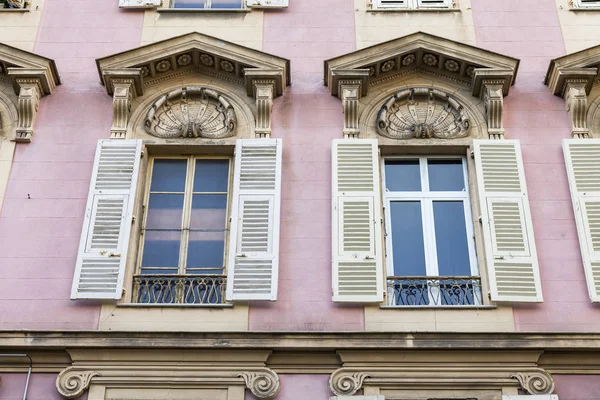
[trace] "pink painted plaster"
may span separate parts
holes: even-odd
[[[119,9],[116,1],[98,0],[46,0],[35,49],[35,53],[55,59],[63,83],[52,95],[42,99],[32,143],[17,146],[0,222],[0,329],[97,329],[100,304],[69,301],[71,284],[91,173],[96,140],[109,137],[112,111],[111,99],[100,84],[95,62],[96,58],[139,46],[143,21],[143,12],[126,12]]]
[[[553,95],[542,82],[550,60],[565,54],[565,50],[555,0],[472,0],[472,6],[478,46],[521,59],[516,85],[505,100],[504,120],[507,138],[521,140],[526,175],[542,280],[544,303],[529,305],[514,305],[515,327],[520,331],[597,331],[600,327],[600,309],[590,303],[587,291],[560,141],[571,136],[563,99]]]
[[[560,400],[597,400],[600,393],[600,376],[596,375],[553,375],[555,383],[555,394],[558,394]]]
[[[290,7],[284,11],[265,13],[264,20],[263,50],[291,60],[293,86],[289,87],[285,95],[275,101],[273,116],[273,136],[284,139],[281,230],[279,292],[277,302],[266,304],[251,304],[249,326],[251,330],[298,331],[364,330],[363,306],[343,306],[332,302],[331,267],[331,140],[342,137],[343,119],[340,100],[331,96],[323,83],[323,60],[355,50],[354,11],[352,1],[342,0],[328,0],[326,7],[321,0],[290,1]]]
[[[57,374],[47,374],[35,373],[31,375],[27,395],[27,400],[64,400],[64,398],[60,395],[56,389],[56,384]],[[26,381],[26,373],[0,373],[0,399],[5,400],[22,400]],[[77,399],[78,400],[83,400],[87,399],[87,392]]]
[[[295,400],[300,398],[307,399],[320,399],[325,400],[331,397],[332,395],[329,389],[329,374],[319,375],[279,374],[280,386],[280,391],[274,400]],[[256,400],[256,398],[247,390],[245,400]]]

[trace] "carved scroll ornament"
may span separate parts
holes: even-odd
[[[92,378],[101,375],[97,372],[93,371],[87,371],[75,370],[72,366],[64,370],[58,375],[56,385],[57,389],[62,396],[67,399],[73,399],[82,395],[89,387]]]
[[[162,96],[156,100],[146,115],[145,124],[146,131],[151,135],[163,138],[176,138],[181,137],[218,139],[233,136],[237,125],[235,112],[233,106],[218,92],[214,90],[197,86],[189,86],[174,90]]]
[[[238,376],[243,378],[246,385],[253,395],[260,399],[268,400],[273,398],[278,394],[280,386],[278,375],[273,371],[267,368],[259,372],[243,372]]]
[[[517,373],[510,377],[518,380],[522,388],[530,394],[535,395],[551,394],[554,390],[554,383],[553,379],[549,373],[539,371],[541,372]]]
[[[449,95],[436,89],[426,88],[415,88],[400,91],[387,100],[378,113],[377,122],[377,130],[380,135],[394,139],[426,138],[451,139],[468,136],[470,129],[470,121],[464,107]]]

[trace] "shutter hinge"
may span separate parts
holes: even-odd
[[[474,152],[472,149],[470,152],[470,156],[473,160],[475,158],[474,153]]]
[[[134,224],[136,220],[136,217],[134,216],[132,216],[132,224]]]
[[[145,153],[143,149],[140,154],[140,158],[143,158]]]
[[[479,216],[478,220],[480,224],[481,222],[482,224],[482,216]]]

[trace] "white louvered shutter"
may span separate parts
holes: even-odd
[[[152,8],[160,6],[162,4],[162,0],[119,0],[119,7],[124,8]]]
[[[135,194],[138,177],[142,146],[142,140],[99,140],[97,147],[76,266],[71,295],[71,299],[120,299],[122,295],[123,281],[132,222]]]
[[[418,0],[417,4],[419,8],[447,8],[453,5],[453,0]]]
[[[486,257],[492,300],[512,302],[543,302],[538,262],[534,236],[519,140],[474,140],[474,152]]]
[[[283,8],[288,7],[288,0],[246,0],[247,7],[254,8]]]
[[[563,141],[563,147],[577,228],[588,289],[592,302],[600,302],[600,139],[568,139]]]
[[[408,6],[408,0],[378,0],[378,8],[404,8]]]
[[[376,139],[335,139],[332,144],[333,176],[332,182],[333,208],[332,234],[333,254],[332,266],[333,278],[333,300],[337,302],[383,302],[383,278],[381,246],[381,214],[380,187],[378,161],[378,143]]]
[[[260,300],[276,301],[277,294],[279,247],[282,148],[282,139],[243,139],[236,142],[233,195],[228,266],[227,299],[231,301]]]

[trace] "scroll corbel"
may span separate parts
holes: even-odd
[[[505,131],[503,125],[503,98],[508,95],[510,88],[513,83],[515,75],[515,71],[510,69],[499,69],[475,68],[473,75],[473,95],[482,99],[484,103],[489,139],[503,139]]]
[[[29,143],[34,133],[34,126],[37,115],[40,99],[43,93],[40,80],[36,78],[24,78],[22,79],[16,79],[15,83],[19,86],[18,103],[18,119],[16,129],[16,134],[15,141]]]
[[[579,79],[565,80],[564,97],[571,125],[571,136],[574,138],[589,138],[589,131],[587,121],[588,100],[586,91],[587,81]]]
[[[126,137],[128,122],[129,124],[131,105],[132,100],[136,95],[135,83],[132,79],[116,79],[111,82],[113,89],[113,117],[111,129],[111,138],[119,139],[123,139]]]
[[[269,138],[271,135],[271,118],[273,103],[276,87],[276,81],[269,79],[262,79],[258,80],[253,80],[254,93],[257,111],[255,133],[256,137],[263,138]]]
[[[74,399],[80,396],[89,389],[92,378],[96,377],[100,375],[98,372],[92,371],[78,370],[73,367],[68,367],[59,374],[57,378],[56,385],[58,391],[65,399]]]
[[[358,138],[360,133],[359,120],[359,102],[362,91],[362,82],[359,80],[340,80],[338,92],[341,99],[344,116],[344,129],[343,127],[344,138]]]

